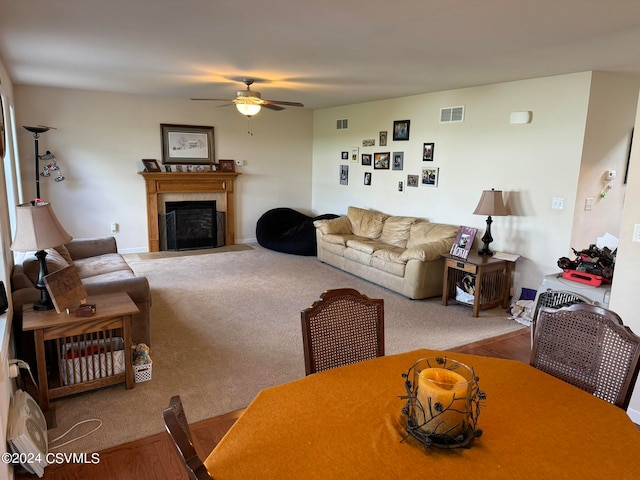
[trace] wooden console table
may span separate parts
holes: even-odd
[[[451,299],[455,301],[456,293],[456,285],[465,274],[471,274],[475,276],[475,290],[472,315],[478,318],[480,310],[491,308],[499,305],[503,308],[508,308],[511,283],[511,278],[514,262],[496,258],[492,256],[481,256],[474,252],[470,252],[467,260],[448,254],[443,255],[445,262],[443,285],[442,304],[446,306]]]
[[[118,383],[126,383],[126,389],[134,388],[134,380],[131,356],[131,316],[140,312],[126,292],[111,293],[87,297],[87,303],[96,304],[96,313],[89,317],[76,317],[75,312],[58,314],[55,310],[41,311],[34,311],[32,306],[25,306],[23,312],[23,331],[34,331],[34,336],[40,395],[40,405],[43,411],[49,410],[49,400]],[[47,368],[46,352],[54,351],[56,366],[48,373]],[[122,335],[121,353],[115,354],[115,342],[118,334]],[[118,356],[121,356],[125,370],[117,373],[115,365],[119,364]],[[86,352],[78,352],[80,345]],[[54,345],[44,345],[49,341]]]
[[[162,194],[173,193],[215,193],[224,195],[225,212],[225,237],[226,245],[235,245],[235,216],[234,183],[240,173],[234,172],[217,172],[137,172],[145,179],[147,207],[148,239],[149,252],[156,252],[160,250],[160,240],[158,218],[160,198]]]

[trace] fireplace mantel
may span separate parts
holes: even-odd
[[[147,208],[148,236],[148,246],[150,252],[157,252],[160,248],[160,243],[158,219],[158,214],[160,210],[161,195],[171,193],[192,193],[196,194],[209,193],[223,194],[224,198],[225,211],[226,245],[235,245],[235,216],[234,183],[240,173],[228,172],[137,172],[145,179]]]

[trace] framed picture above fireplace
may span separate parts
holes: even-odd
[[[198,126],[167,124],[161,124],[162,152],[162,164],[205,164],[212,165],[215,159],[214,144],[214,126]]]

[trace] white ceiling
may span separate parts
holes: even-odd
[[[315,0],[113,0],[0,0],[0,56],[14,83],[191,98],[198,97],[233,98],[242,77],[257,78],[254,89],[262,92],[262,98],[301,102],[311,109],[529,78],[591,70],[617,72],[640,77],[640,0]]]

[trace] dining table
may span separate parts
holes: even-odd
[[[310,375],[294,381],[262,390],[204,461],[208,471],[217,480],[283,479],[359,479],[494,479],[525,480],[640,479],[640,432],[624,410],[522,362],[467,354],[422,349],[409,352],[385,356]],[[431,357],[447,357],[472,367],[486,396],[482,403],[476,427],[483,432],[467,447],[452,449],[425,446],[407,433],[403,408],[407,402],[404,376],[418,359]]]

